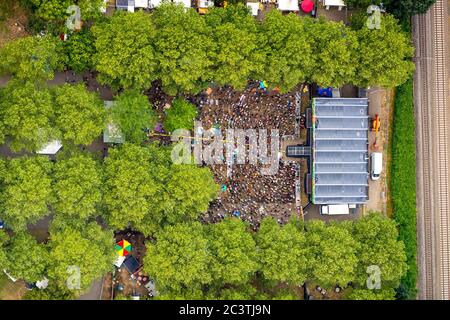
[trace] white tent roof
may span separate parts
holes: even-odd
[[[39,154],[48,155],[53,155],[57,153],[62,147],[61,141],[55,140],[49,143],[40,150],[35,153]]]
[[[214,2],[209,0],[199,0],[198,7],[201,8],[207,8],[212,7],[214,6]]]
[[[49,281],[45,276],[44,279],[40,281],[37,281],[36,283],[36,287],[40,289],[46,289],[48,286]]]
[[[346,6],[344,2],[344,0],[324,0],[324,6]]]
[[[251,10],[251,12],[253,16],[257,16],[259,8],[259,2],[247,2],[247,8],[248,6]]]
[[[149,4],[149,0],[135,0],[135,8],[147,8]]]
[[[150,8],[154,8],[159,6],[161,4],[162,0],[149,0],[149,6]]]
[[[115,262],[114,263],[115,266],[119,268],[121,267],[123,263],[126,258],[125,256],[118,256]]]
[[[278,3],[278,9],[282,11],[299,11],[299,5],[298,0],[279,0]]]

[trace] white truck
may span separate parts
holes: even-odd
[[[350,214],[350,206],[347,204],[343,205],[322,205],[320,208],[320,214],[323,215],[345,215]]]

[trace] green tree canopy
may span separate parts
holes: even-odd
[[[358,265],[356,281],[359,285],[364,286],[369,275],[366,271],[369,266],[374,265],[380,267],[381,275],[382,287],[388,286],[393,288],[398,287],[401,278],[405,275],[407,268],[404,242],[398,241],[398,232],[393,221],[382,216],[378,213],[373,213],[354,222],[353,238],[360,243],[357,253],[359,262]]]
[[[353,300],[395,300],[395,290],[391,288],[387,288],[387,289],[376,290],[360,289],[356,289],[351,292],[348,297],[348,299]]]
[[[175,131],[177,129],[184,129],[191,130],[194,126],[194,122],[197,115],[197,110],[196,106],[188,102],[182,98],[178,98],[173,101],[172,106],[168,109],[166,109],[166,118],[164,122],[164,127],[166,131],[171,132]]]
[[[240,5],[231,5],[224,8],[214,8],[208,11],[205,17],[208,25],[212,27],[212,32],[216,46],[214,52],[210,52],[210,57],[213,63],[214,81],[221,85],[230,85],[239,90],[244,89],[249,79],[256,73],[261,73],[264,61],[262,52],[259,50],[257,41],[258,37],[258,24],[246,6]]]
[[[306,226],[307,230],[306,237],[311,256],[309,261],[310,273],[309,279],[317,282],[324,287],[331,287],[335,285],[346,286],[348,282],[354,280],[356,272],[358,259],[356,255],[358,247],[358,243],[353,238],[348,228],[339,224],[334,224],[326,225],[321,221],[316,220],[309,222]]]
[[[67,68],[76,72],[81,72],[85,71],[90,70],[94,67],[93,62],[93,57],[96,51],[95,52],[94,38],[90,28],[83,28],[80,32],[72,33],[68,38],[63,44],[64,51],[66,58],[66,64]]]
[[[5,128],[5,132],[12,138],[11,145],[11,149],[17,152],[23,149],[27,151],[35,151],[39,150],[45,145],[59,136],[58,131],[54,128],[53,121],[54,116],[53,112],[52,97],[47,88],[39,88],[29,82],[23,83],[16,81],[11,81],[3,91],[1,95],[2,99],[0,102],[0,113],[2,116]]]
[[[355,76],[357,62],[356,60],[357,56],[358,40],[356,33],[341,22],[325,21],[324,19],[306,20],[310,38],[309,41],[313,47],[313,54],[315,58],[315,69],[311,76],[311,80],[321,86],[327,87],[329,86],[336,87],[340,87],[350,82]]]
[[[156,243],[147,243],[147,251],[144,261],[144,268],[146,272],[154,277],[156,283],[161,292],[167,291],[178,292],[183,289],[199,289],[212,281],[210,267],[211,257],[208,251],[208,241],[205,234],[204,226],[197,222],[183,223],[172,226],[167,226],[156,234]]]
[[[42,290],[31,290],[26,292],[22,299],[23,300],[71,300],[75,298],[74,292],[73,292],[66,288],[60,287],[53,283],[49,282],[49,286]]]
[[[410,16],[417,14],[425,13],[437,0],[392,0],[394,1],[389,1],[388,6],[389,12],[393,12],[397,16],[401,17]]]
[[[150,153],[148,148],[138,146],[129,144],[124,144],[123,146],[109,149],[109,154],[105,161],[105,178],[106,176],[104,201],[107,207],[110,225],[115,229],[123,229],[129,226],[139,229],[145,216],[149,214],[150,208],[150,204],[157,191],[157,186],[151,176]]]
[[[365,87],[371,85],[377,85],[385,87],[394,87],[402,84],[411,77],[414,70],[414,63],[411,61],[415,51],[408,34],[402,31],[396,19],[390,15],[384,15],[381,20],[380,29],[370,29],[366,26],[357,31],[359,42],[359,51],[358,55],[359,59],[357,65],[356,80],[354,81],[357,85]]]
[[[67,11],[68,7],[72,5],[77,5],[80,7],[81,19],[84,20],[92,18],[97,17],[101,14],[100,8],[104,7],[105,5],[103,0],[30,0],[34,7],[36,16],[45,20],[64,20],[68,18],[70,14]]]
[[[301,285],[307,280],[309,263],[308,259],[308,246],[306,241],[305,234],[296,227],[295,223],[291,222],[283,226],[279,225],[275,219],[271,218],[264,218],[256,235],[257,244],[259,251],[258,257],[260,261],[262,274],[266,279],[271,281],[286,282],[297,285]]]
[[[50,239],[49,244],[50,248],[49,269],[48,273],[50,281],[54,281],[59,288],[67,288],[67,284],[70,284],[70,288],[74,294],[80,294],[90,286],[93,280],[100,278],[106,272],[112,269],[116,254],[114,248],[114,239],[112,231],[104,230],[95,223],[89,223],[80,230],[69,227],[63,229],[53,228],[50,231]],[[79,285],[79,290],[77,281],[73,280],[78,267],[80,272]]]
[[[87,154],[80,154],[66,159],[59,159],[54,166],[54,191],[56,198],[54,209],[57,215],[65,219],[75,220],[79,220],[82,227],[88,218],[98,216],[102,198],[103,177],[101,165]]]
[[[157,31],[155,46],[158,65],[158,74],[157,78],[161,80],[164,88],[166,92],[172,95],[181,92],[187,92],[196,93],[202,90],[207,82],[211,80],[211,68],[213,63],[209,57],[211,51],[214,50],[214,42],[211,33],[211,29],[207,25],[204,18],[197,13],[193,8],[186,9],[182,4],[163,3],[154,11],[152,15]]]
[[[256,255],[256,246],[251,234],[246,230],[248,226],[242,220],[234,218],[229,218],[219,223],[208,225],[207,231],[209,242],[209,251],[212,257],[211,270],[214,281],[219,284],[243,284],[247,283],[257,270],[258,266]]]
[[[306,18],[299,18],[296,14],[283,15],[279,10],[271,10],[266,16],[262,24],[262,30],[259,37],[261,50],[265,51],[266,58],[264,71],[260,76],[263,80],[267,80],[270,87],[279,87],[282,92],[289,92],[296,86],[307,81],[314,72],[315,63],[311,38],[311,32]]]
[[[42,280],[46,276],[46,272],[48,261],[48,251],[45,245],[37,243],[35,239],[29,234],[25,232],[20,232],[11,238],[10,242],[5,249],[7,260],[4,267],[13,277],[24,280],[28,282],[34,282]]]
[[[61,133],[62,139],[71,143],[83,145],[90,145],[94,140],[100,136],[105,126],[106,120],[105,109],[103,103],[97,94],[87,91],[83,84],[73,85],[65,84],[54,89],[55,101],[55,112],[56,126],[60,129]]]
[[[36,81],[37,80],[47,80],[54,78],[54,71],[62,67],[62,47],[59,39],[49,36],[40,37],[38,36],[29,36],[9,42],[0,49],[0,75],[9,74],[13,75],[16,79]]]
[[[9,161],[7,165],[7,171],[4,178],[3,185],[3,191],[0,197],[2,205],[3,211],[0,215],[0,219],[4,220],[11,228],[17,231],[24,230],[28,223],[35,223],[41,218],[49,214],[49,206],[53,201],[53,197],[51,185],[51,176],[52,164],[47,157],[35,156],[37,157],[28,157],[16,158]]]
[[[125,141],[135,143],[140,143],[146,139],[146,135],[143,129],[153,129],[157,120],[156,114],[152,108],[152,106],[149,102],[148,97],[134,90],[130,91],[126,91],[119,96],[111,110],[111,114],[113,122],[118,125],[121,131],[125,136]]]
[[[128,89],[132,88],[141,89],[147,89],[156,78],[155,70],[157,65],[155,56],[154,45],[154,39],[156,32],[151,20],[150,16],[146,13],[140,11],[135,13],[118,12],[110,19],[104,23],[97,24],[91,28],[95,38],[95,47],[97,51],[94,56],[95,66],[96,70],[100,72],[98,79],[100,83],[109,85],[117,89],[121,88]]]

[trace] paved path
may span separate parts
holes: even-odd
[[[92,284],[90,290],[86,293],[82,295],[77,299],[80,300],[101,300],[101,293],[102,283],[102,279],[98,279],[100,280],[95,280]]]

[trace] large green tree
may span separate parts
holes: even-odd
[[[66,58],[65,62],[68,69],[72,70],[76,72],[82,72],[90,70],[94,67],[93,62],[93,57],[96,51],[95,52],[94,38],[90,28],[83,28],[80,32],[72,33],[68,38],[63,44],[64,51]]]
[[[103,0],[29,0],[33,5],[35,12],[36,16],[45,20],[63,20],[67,19],[70,15],[66,10],[72,5],[76,5],[80,7],[81,19],[84,20],[92,18],[97,17],[101,14],[100,8],[104,8],[105,4]]]
[[[197,222],[191,223],[183,223],[172,226],[167,226],[156,234],[156,243],[147,242],[147,251],[144,260],[144,267],[146,272],[153,276],[160,291],[178,292],[187,288],[191,290],[198,289],[212,281],[210,266],[211,258],[208,248],[208,241],[205,234],[204,226]]]
[[[207,228],[209,244],[209,251],[212,257],[211,268],[212,277],[215,282],[221,285],[226,284],[243,284],[247,283],[257,270],[258,266],[256,257],[257,253],[256,246],[251,234],[246,230],[248,226],[242,220],[235,218],[229,218],[219,223],[210,225]]]
[[[377,85],[385,87],[394,87],[402,84],[410,78],[414,70],[414,64],[411,60],[415,52],[408,34],[402,31],[396,19],[390,15],[384,15],[381,20],[380,25],[380,29],[369,29],[366,25],[357,31],[359,42],[357,70],[354,83],[360,86],[366,87],[372,85]]]
[[[194,122],[197,115],[197,110],[196,106],[188,102],[182,98],[176,98],[173,102],[171,107],[166,110],[166,118],[164,122],[164,127],[166,131],[171,132],[175,131],[177,129],[184,129],[191,130],[194,126]]]
[[[366,281],[369,276],[367,272],[367,268],[374,265],[380,269],[381,273],[381,285],[384,289],[386,286],[394,288],[398,287],[401,278],[405,275],[407,268],[404,243],[398,240],[398,233],[395,223],[391,220],[384,217],[378,213],[373,213],[362,218],[354,223],[353,232],[354,239],[360,243],[357,253],[359,262],[355,282],[362,286],[366,286]]]
[[[105,161],[105,192],[104,199],[108,212],[108,219],[111,226],[115,229],[123,229],[129,226],[139,229],[145,216],[149,214],[150,210],[150,204],[158,189],[150,173],[151,170],[149,149],[135,145],[125,144],[123,146],[116,148],[109,149],[109,154]]]
[[[307,81],[314,72],[315,62],[313,54],[313,49],[309,27],[310,23],[306,24],[307,18],[300,18],[294,14],[284,15],[276,9],[266,14],[265,18],[262,24],[262,30],[259,37],[260,47],[267,57],[265,63],[265,67],[262,74],[260,74],[261,80],[267,80],[270,87],[278,87],[283,92],[289,92],[296,86]]]
[[[61,229],[53,227],[50,231],[50,238],[49,245],[50,249],[49,262],[49,269],[48,273],[50,281],[54,281],[58,287],[71,289],[74,294],[78,294],[88,289],[92,282],[100,277],[112,268],[116,254],[114,250],[114,239],[112,231],[104,230],[95,223],[89,223],[81,230],[68,227]]]
[[[145,140],[146,136],[144,129],[153,129],[157,120],[157,116],[149,102],[148,97],[135,90],[126,91],[120,95],[116,100],[114,106],[111,110],[111,114],[113,122],[118,125],[121,131],[125,136],[125,141],[135,143],[140,143]]]
[[[306,225],[307,230],[306,235],[307,242],[310,252],[309,261],[310,273],[309,279],[314,281],[324,287],[331,287],[335,285],[346,286],[348,282],[354,280],[358,263],[357,256],[358,243],[353,238],[349,228],[341,224],[333,224],[325,225],[323,221],[313,220]]]
[[[7,170],[4,177],[3,186],[3,191],[0,197],[3,210],[0,214],[0,219],[5,221],[11,228],[17,231],[24,230],[28,223],[35,223],[41,218],[49,214],[49,206],[53,201],[53,197],[51,185],[51,176],[52,164],[47,157],[35,156],[37,157],[28,157],[16,158],[9,161],[7,165]]]
[[[45,88],[40,88],[29,82],[23,83],[16,81],[11,81],[3,91],[1,95],[2,99],[0,102],[0,113],[2,117],[7,135],[11,137],[11,149],[15,151],[20,151],[23,149],[27,151],[35,151],[39,150],[46,144],[59,136],[59,132],[55,129],[53,121],[54,117],[52,97],[50,92]]]
[[[411,16],[415,14],[419,14],[424,13],[437,1],[435,0],[394,0],[389,2],[388,6],[389,12],[393,12],[396,16],[403,17]]]
[[[75,220],[79,221],[82,227],[87,219],[99,215],[99,211],[102,198],[103,177],[101,165],[89,155],[85,154],[80,154],[64,159],[58,159],[54,167],[54,183],[53,187],[56,198],[54,208],[56,215],[64,219]]]
[[[94,140],[100,136],[105,126],[106,118],[105,109],[103,103],[97,94],[87,91],[83,84],[73,85],[65,85],[54,88],[54,98],[55,120],[56,125],[61,132],[61,136],[63,140],[74,144],[87,145],[91,144]]]
[[[341,22],[325,21],[324,19],[306,20],[309,37],[309,41],[313,47],[313,53],[315,60],[315,67],[310,80],[322,86],[340,87],[350,82],[355,76],[357,61],[358,38],[355,32]]]
[[[263,275],[267,280],[279,282],[286,282],[296,285],[301,285],[307,280],[309,263],[308,259],[308,246],[306,240],[305,234],[292,222],[282,226],[273,218],[265,218],[262,222],[256,236],[258,251],[258,256],[261,266],[261,271]]]
[[[10,42],[0,49],[0,75],[9,74],[18,79],[27,80],[47,80],[54,78],[54,70],[61,69],[63,57],[61,42],[59,39],[49,36],[40,37],[38,36],[28,36]]]
[[[152,14],[153,20],[156,26],[157,32],[155,43],[156,55],[158,63],[158,67],[157,78],[161,80],[166,92],[173,95],[180,92],[187,92],[196,93],[202,90],[207,82],[211,80],[212,74],[211,68],[213,63],[209,57],[210,50],[214,50],[214,42],[211,32],[211,28],[206,24],[205,19],[201,16],[193,9],[186,9],[182,4],[163,3]]]
[[[92,27],[92,31],[95,37],[95,47],[97,51],[94,57],[95,69],[100,72],[98,79],[103,84],[109,85],[117,89],[121,88],[128,89],[132,88],[141,89],[147,89],[156,78],[155,72],[157,65],[154,48],[156,31],[148,14],[143,12],[129,13],[123,12],[119,12],[106,22],[98,24]]]
[[[5,251],[7,259],[6,265],[4,267],[13,277],[24,280],[28,282],[34,282],[42,280],[46,275],[46,271],[48,263],[48,251],[44,244],[37,244],[36,239],[26,232],[20,232],[12,237],[10,243],[6,246]]]
[[[230,85],[239,90],[245,88],[249,79],[256,73],[261,73],[263,66],[263,52],[259,50],[257,41],[258,37],[258,24],[246,6],[241,4],[236,6],[232,5],[222,8],[212,8],[205,17],[208,25],[212,27],[212,32],[216,46],[214,52],[210,52],[210,58],[213,61],[214,81],[220,85]]]

